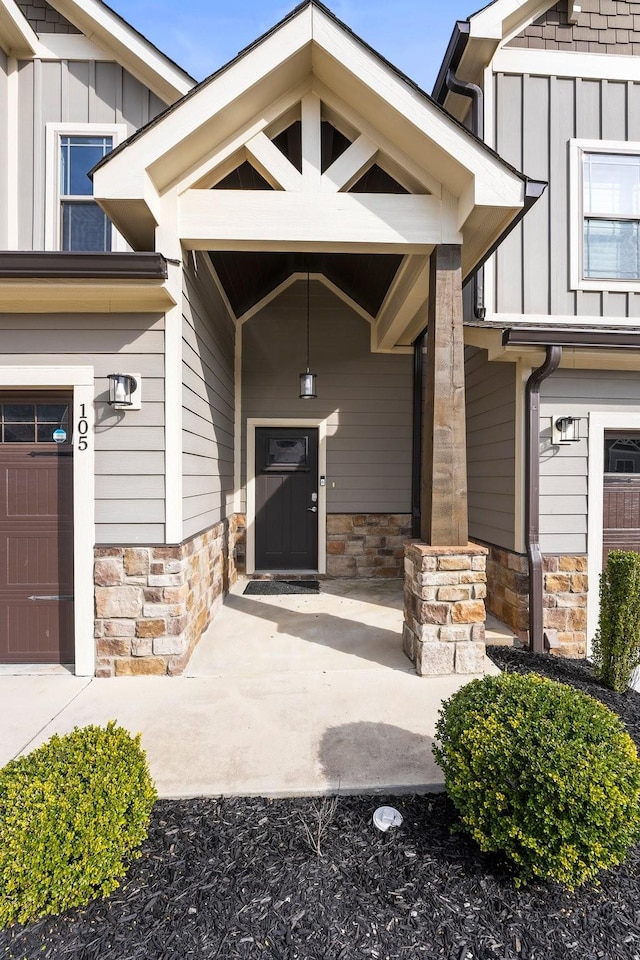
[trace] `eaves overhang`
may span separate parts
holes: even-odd
[[[640,349],[640,332],[623,328],[609,328],[605,329],[569,327],[545,327],[520,326],[505,329],[502,334],[502,346],[541,346],[554,345],[586,349],[591,348],[601,350]]]
[[[147,313],[162,313],[176,303],[167,288],[167,262],[161,255],[154,253],[104,253],[18,252],[0,252],[0,313],[120,313],[124,312]]]
[[[38,37],[13,0],[0,0],[0,48],[4,50],[7,55],[21,59],[29,59],[34,56],[39,44]]]

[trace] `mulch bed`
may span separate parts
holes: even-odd
[[[0,933],[0,946],[9,958],[78,958],[168,960],[252,958],[267,960],[330,960],[443,958],[454,960],[640,960],[640,849],[634,850],[625,865],[602,876],[601,884],[570,893],[557,886],[535,883],[517,892],[502,861],[479,854],[470,840],[450,833],[456,814],[444,794],[421,797],[340,797],[321,842],[322,857],[311,850],[302,821],[313,830],[328,801],[245,799],[162,801],[156,805],[147,842],[121,888],[109,898],[59,916]],[[591,692],[619,712],[634,739],[640,735],[640,695],[615,695],[594,682],[587,665],[497,648],[490,654],[501,667],[524,672],[533,669]],[[401,828],[382,835],[370,823],[373,810],[385,801],[400,809],[406,820]]]

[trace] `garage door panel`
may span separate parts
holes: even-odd
[[[66,586],[71,587],[68,555],[72,547],[69,536],[61,539],[56,531],[48,534],[43,533],[39,536],[19,535],[11,534],[3,539],[3,557],[0,563],[0,572],[5,563],[6,568],[0,589],[0,595],[7,589],[19,586],[27,588],[51,587],[53,592],[66,581]]]
[[[52,662],[51,651],[55,645],[58,663],[71,663],[74,657],[73,642],[73,604],[69,602],[35,602],[26,600],[22,602],[8,602],[5,606],[5,627],[0,638],[0,660],[9,663],[47,663]]]
[[[39,394],[34,398],[0,395],[0,663],[56,662],[72,663],[74,651],[73,559],[73,464],[70,438],[59,446],[51,440],[57,422],[45,420],[60,414],[60,425],[66,430],[70,398],[58,395]],[[15,442],[23,434],[37,439],[33,442]],[[26,423],[29,416],[33,418],[33,424]]]
[[[60,463],[55,459],[46,463],[30,462],[24,465],[8,467],[5,471],[5,486],[6,494],[2,504],[4,516],[8,519],[22,517],[28,522],[54,518],[58,521],[72,522],[72,504],[71,465],[68,461]]]

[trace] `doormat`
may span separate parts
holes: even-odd
[[[249,582],[243,591],[244,595],[254,595],[271,596],[289,594],[318,594],[320,584],[318,580],[303,580],[297,581],[275,580],[254,580]]]

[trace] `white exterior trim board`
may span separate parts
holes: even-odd
[[[247,507],[246,522],[246,571],[248,575],[255,573],[255,481],[256,477],[255,456],[255,432],[257,427],[284,427],[317,428],[319,441],[318,450],[318,574],[326,574],[326,521],[327,517],[326,496],[326,486],[320,486],[319,477],[327,475],[326,463],[327,459],[326,441],[328,429],[327,418],[247,418],[247,471],[246,494]]]
[[[567,52],[526,48],[508,48],[502,47],[495,54],[492,63],[494,73],[531,74],[544,76],[573,77],[584,79],[600,79],[624,81],[640,81],[640,58],[633,56],[576,52]]]
[[[589,417],[588,510],[588,538],[587,542],[588,556],[587,639],[587,655],[590,655],[591,645],[599,622],[599,584],[602,571],[603,513],[604,477],[604,430],[640,430],[640,413],[636,413],[612,411],[613,412],[590,412]]]
[[[0,388],[65,388],[73,390],[73,497],[75,674],[81,676],[95,676],[94,608],[94,588],[93,577],[95,534],[95,459],[94,442],[95,424],[94,401],[94,371],[92,366],[0,366]],[[88,426],[86,434],[87,448],[79,451],[78,442],[80,436],[77,426],[80,418],[81,404]]]

